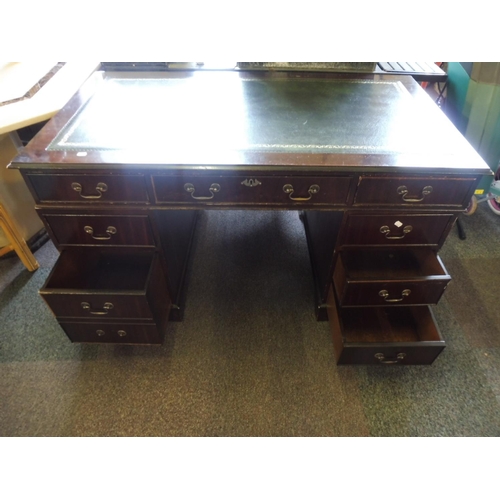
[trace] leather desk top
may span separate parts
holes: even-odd
[[[94,76],[11,165],[19,167],[59,164],[66,167],[121,166],[132,163],[137,169],[145,166],[209,168],[214,167],[242,168],[276,166],[313,169],[386,169],[450,171],[489,174],[489,168],[421,88],[409,77],[372,75],[265,73],[215,71],[211,72],[187,72],[139,74],[97,72]]]

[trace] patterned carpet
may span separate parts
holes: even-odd
[[[58,256],[50,241],[35,253],[41,268],[31,275],[14,256],[0,261],[0,436],[500,436],[500,312],[496,300],[500,293],[500,220],[482,203],[475,215],[461,218],[468,238],[462,242],[454,229],[440,254],[453,279],[440,303],[432,308],[447,346],[432,366],[335,366],[329,324],[315,321],[312,277],[303,227],[296,212],[208,211],[200,219],[194,248],[184,322],[170,323],[167,339],[162,347],[72,345],[37,293]]]

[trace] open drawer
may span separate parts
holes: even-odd
[[[332,287],[328,299],[328,314],[333,336],[335,355],[338,364],[384,364],[389,365],[400,364],[404,365],[425,364],[431,364],[445,347],[445,343],[440,334],[429,306],[362,308],[338,308]]]
[[[437,304],[451,279],[441,260],[434,250],[427,248],[408,248],[384,249],[354,249],[340,253],[336,265],[334,273],[334,287],[341,307],[364,306],[391,306]]]
[[[154,251],[133,249],[114,249],[98,247],[93,249],[72,248],[64,250],[61,254],[45,284],[39,292],[58,319],[75,318],[99,321],[118,320],[137,320],[155,323],[163,323],[168,316],[170,303],[164,276],[161,268],[158,255]]]

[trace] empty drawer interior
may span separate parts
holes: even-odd
[[[436,253],[429,249],[423,248],[409,248],[407,249],[390,249],[351,250],[341,254],[340,264],[344,266],[344,271],[348,280],[392,280],[433,276],[447,277],[448,273]]]
[[[118,290],[123,291],[146,290],[152,268],[154,252],[127,252],[110,249],[100,249],[90,250],[71,249],[62,252],[42,291],[59,290],[81,290],[85,291],[96,290]]]
[[[404,342],[430,342],[443,340],[437,328],[429,308],[425,306],[415,307],[394,308],[388,307],[343,309],[339,311],[342,335],[345,343],[381,343]]]

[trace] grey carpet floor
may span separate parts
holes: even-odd
[[[482,203],[475,215],[462,218],[468,239],[460,241],[454,229],[440,253],[453,279],[440,303],[432,308],[448,346],[432,366],[336,366],[328,323],[315,321],[312,277],[303,227],[296,212],[212,211],[202,214],[198,227],[191,266],[184,322],[170,323],[166,342],[160,347],[71,344],[37,293],[58,256],[50,241],[35,253],[41,268],[30,274],[15,257],[0,261],[0,436],[500,436],[500,310],[496,304],[500,293],[500,220]]]

